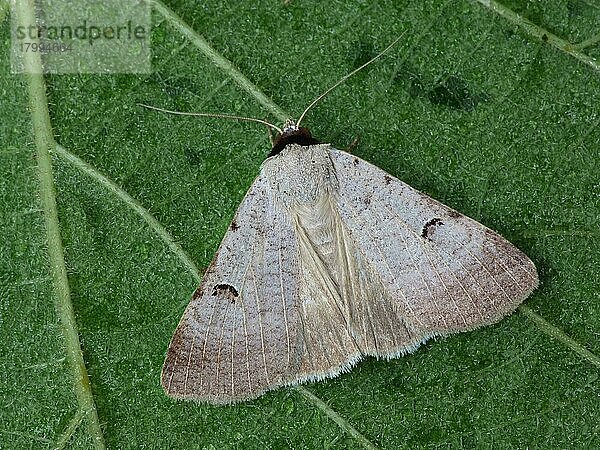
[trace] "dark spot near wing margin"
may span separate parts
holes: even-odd
[[[216,284],[213,289],[212,296],[219,296],[228,299],[231,303],[235,303],[235,299],[239,296],[238,291],[232,286],[228,284]]]
[[[423,226],[421,236],[426,239],[429,239],[428,235],[432,230],[433,232],[432,228],[434,228],[439,225],[443,225],[443,223],[440,218],[434,218],[430,220]]]

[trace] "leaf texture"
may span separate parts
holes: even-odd
[[[9,25],[5,3],[1,3],[3,50],[1,54],[0,193],[2,240],[0,244],[0,345],[2,354],[0,447],[14,448],[88,448],[99,444],[90,429],[91,414],[82,410],[70,364],[73,348],[66,347],[49,264],[49,248],[38,182],[33,105],[48,104],[53,139],[60,145],[52,153],[54,187],[69,291],[100,430],[107,448],[192,448],[525,447],[598,447],[600,323],[598,220],[600,209],[598,173],[600,74],[596,63],[599,7],[588,1],[558,2],[292,2],[155,2],[152,39],[153,75],[77,75],[45,76],[46,93],[30,94],[28,78],[10,74]],[[540,288],[517,314],[493,326],[444,339],[395,361],[368,359],[340,378],[307,385],[308,395],[292,389],[277,390],[247,404],[219,407],[177,402],[165,396],[160,385],[160,371],[169,339],[200,277],[190,267],[206,268],[270,146],[264,129],[248,124],[165,116],[136,107],[138,102],[187,111],[222,112],[283,121],[285,115],[296,116],[313,98],[382,49],[404,31],[406,36],[395,50],[341,86],[304,119],[315,137],[343,149],[360,135],[360,143],[352,152],[410,185],[507,237],[532,259],[540,271]],[[572,52],[554,37],[576,46]]]

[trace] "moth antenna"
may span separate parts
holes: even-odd
[[[263,124],[270,128],[277,130],[281,134],[283,133],[282,129],[270,123],[263,120],[254,118],[224,114],[208,113],[201,113],[183,112],[165,109],[149,105],[138,103],[138,105],[149,109],[176,115],[193,116],[203,117],[220,118],[230,119],[244,121],[254,122]]]
[[[397,43],[403,36],[407,32],[404,32],[390,44],[382,51],[370,60],[360,66],[342,78],[332,86],[310,103],[308,107],[305,109],[296,123],[296,126],[300,127],[300,124],[307,112],[334,89],[344,82],[349,78],[361,70],[375,61],[383,55]]]

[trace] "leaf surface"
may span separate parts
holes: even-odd
[[[152,42],[153,75],[46,75],[46,95],[31,96],[26,77],[9,74],[9,19],[2,22],[0,153],[0,198],[2,237],[0,245],[0,341],[4,369],[0,375],[1,447],[100,447],[77,397],[81,384],[68,365],[77,349],[65,343],[48,254],[56,243],[48,239],[38,173],[32,105],[47,104],[56,146],[52,150],[53,179],[70,299],[103,440],[109,448],[231,448],[566,447],[599,446],[600,292],[599,262],[600,172],[600,70],[597,64],[600,9],[592,2],[466,1],[292,2],[262,1],[154,3]],[[296,118],[316,96],[406,32],[395,49],[338,88],[308,115],[304,122],[319,139],[344,149],[359,135],[361,143],[351,151],[437,199],[499,232],[528,254],[540,271],[541,286],[518,312],[494,326],[430,342],[409,356],[390,361],[365,360],[349,373],[332,380],[274,391],[252,402],[221,408],[167,399],[160,386],[160,370],[169,339],[199,279],[195,267],[207,267],[237,207],[269,149],[267,132],[255,124],[162,115],[139,107],[138,102],[184,111],[221,112],[267,119],[279,125],[286,114]],[[561,42],[583,45],[566,48]]]

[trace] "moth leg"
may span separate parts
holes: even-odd
[[[350,153],[352,153],[352,150],[356,148],[358,145],[360,141],[360,136],[358,135],[357,134],[353,141],[349,144],[345,150],[345,152]]]
[[[266,126],[271,146],[272,148],[274,144],[274,137],[272,132],[272,128],[268,126]]]

